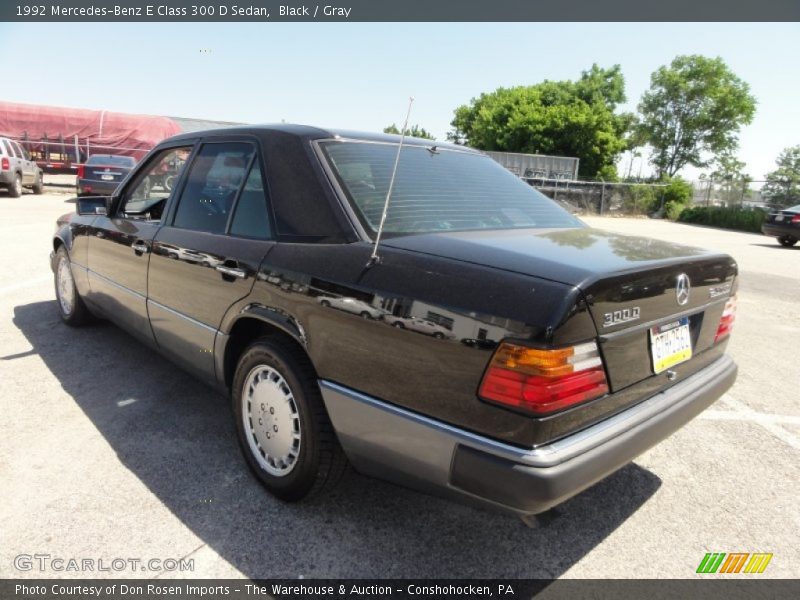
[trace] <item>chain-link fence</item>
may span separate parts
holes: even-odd
[[[663,215],[665,201],[664,192],[668,185],[663,183],[612,182],[524,177],[525,181],[549,197],[564,205],[574,212],[607,216],[620,215]],[[780,182],[700,179],[690,182],[692,187],[691,204],[702,206],[717,206],[772,209],[800,204],[800,180],[789,180]]]
[[[781,208],[800,204],[800,180],[789,180],[777,181],[730,179],[724,180],[704,179],[692,182],[693,188],[693,204],[701,206],[717,206],[750,208],[755,207],[768,208]]]
[[[568,206],[573,212],[604,215],[649,215],[661,211],[664,201],[664,190],[667,184],[651,183],[622,183],[594,181],[547,179],[543,178],[522,178],[528,183],[549,197]]]

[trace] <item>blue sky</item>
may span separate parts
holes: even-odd
[[[785,147],[800,144],[800,24],[682,24],[678,23],[584,24],[579,23],[481,24],[250,23],[230,24],[4,24],[0,25],[0,55],[5,57],[4,84],[0,90],[1,100],[249,122],[291,122],[378,131],[391,122],[402,122],[409,94],[416,98],[411,119],[444,140],[454,108],[486,90],[553,79],[575,78],[594,62],[602,66],[621,64],[631,111],[648,85],[651,72],[679,54],[697,53],[721,57],[748,83],[759,102],[756,118],[740,135],[740,155],[752,177],[759,178],[774,167],[775,156]],[[691,178],[700,173],[692,168],[683,173]]]

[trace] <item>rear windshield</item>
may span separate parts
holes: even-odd
[[[112,166],[131,167],[135,165],[135,161],[132,157],[108,155],[93,155],[87,160],[85,164],[90,165],[101,165]]]
[[[405,234],[429,232],[529,228],[571,228],[584,226],[581,222],[548,198],[518,178],[487,156],[464,151],[436,148],[434,142],[429,147],[403,145],[384,230],[387,234]],[[398,148],[397,144],[348,141],[331,141],[321,143],[324,152],[364,226],[374,233],[379,225]]]

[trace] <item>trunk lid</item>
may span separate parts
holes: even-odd
[[[688,325],[693,357],[711,347],[725,302],[733,288],[737,265],[730,256],[697,248],[635,236],[626,236],[589,228],[551,230],[513,230],[442,233],[400,237],[386,240],[385,245],[466,261],[552,280],[579,288],[586,299],[597,330],[612,393],[655,374],[653,339],[659,332],[650,333],[651,328],[669,324]],[[688,281],[688,296],[684,297],[685,285]],[[692,369],[675,366],[685,373]]]
[[[90,180],[109,182],[115,182],[119,183],[129,172],[130,168],[120,166],[108,165],[92,165],[86,164],[84,172],[84,178]]]

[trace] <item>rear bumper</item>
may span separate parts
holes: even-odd
[[[487,505],[523,516],[541,513],[559,504],[620,468],[691,420],[721,396],[735,382],[737,367],[730,357],[724,356],[701,371],[668,389],[610,418],[553,443],[533,449],[524,449],[483,437],[374,399],[327,381],[320,382],[324,400],[340,442],[353,465],[363,473],[426,491]]]
[[[795,238],[800,238],[800,229],[789,224],[763,223],[761,229],[763,234],[774,237],[780,237],[789,236]]]
[[[0,185],[4,186],[8,186],[12,185],[15,176],[15,172],[9,170],[5,171],[0,171]]]

